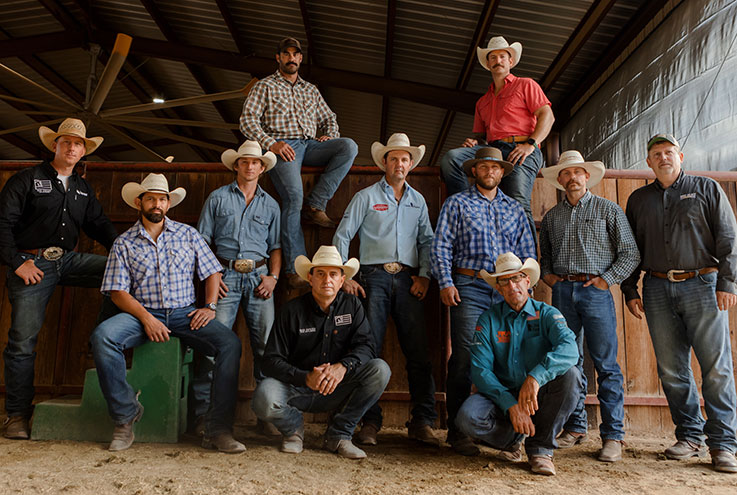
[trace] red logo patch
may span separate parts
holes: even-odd
[[[509,343],[511,339],[511,331],[498,331],[497,334],[497,339],[499,343]]]
[[[475,331],[480,332],[478,331],[482,331],[482,327],[479,325],[478,324],[475,328]]]
[[[375,204],[374,206],[373,204],[373,209],[377,211],[387,211],[388,209],[388,204]]]

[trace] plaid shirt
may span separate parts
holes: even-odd
[[[431,261],[432,275],[439,281],[440,289],[444,289],[453,285],[451,274],[454,267],[476,270],[485,269],[492,274],[495,269],[495,261],[499,254],[511,251],[523,261],[528,258],[536,258],[536,249],[527,218],[520,204],[499,190],[491,202],[474,186],[447,199],[441,210],[432,244]]]
[[[314,139],[319,128],[329,137],[340,137],[336,117],[320,94],[316,86],[298,77],[294,85],[288,81],[278,71],[273,74],[257,82],[246,98],[240,120],[240,131],[250,140],[257,140],[263,149],[268,149],[279,140],[288,139]]]
[[[566,198],[554,207],[544,216],[540,232],[541,272],[542,276],[553,273],[558,275],[581,274],[591,274],[601,276],[610,286],[621,283],[639,265],[640,257],[632,231],[622,209],[612,201],[593,195],[588,190],[575,206],[571,205]]]
[[[198,278],[202,280],[223,270],[221,265],[197,230],[190,226],[165,218],[164,228],[155,243],[143,226],[140,220],[116,239],[109,255],[100,291],[106,294],[112,291],[127,291],[147,309],[174,309],[189,306],[195,302],[195,295],[193,277],[196,265]]]

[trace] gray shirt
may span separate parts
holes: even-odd
[[[641,265],[620,285],[627,300],[639,298],[637,286],[641,270],[666,272],[672,269],[696,270],[708,267],[718,267],[717,290],[737,294],[737,226],[732,208],[721,186],[711,178],[687,175],[682,172],[679,178],[665,190],[657,180],[634,191],[627,202],[626,214],[634,233],[642,258]]]

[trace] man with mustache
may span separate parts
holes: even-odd
[[[87,287],[100,287],[107,257],[94,254],[74,252],[81,229],[90,237],[109,249],[117,235],[115,227],[105,215],[92,187],[76,169],[84,156],[93,153],[103,141],[102,137],[86,137],[86,127],[80,119],[67,118],[60,124],[57,133],[44,126],[39,128],[39,136],[45,147],[54,152],[54,158],[20,171],[8,179],[0,194],[0,263],[8,266],[7,279],[8,297],[12,308],[8,342],[3,354],[5,369],[6,399],[5,438],[29,439],[29,420],[33,412],[35,345],[44,320],[46,307],[57,285]],[[102,319],[107,305],[103,304]]]
[[[597,396],[599,400],[602,420],[600,427],[602,447],[598,455],[599,461],[612,462],[621,460],[624,431],[624,401],[623,376],[617,361],[618,346],[616,313],[610,287],[621,282],[636,268],[640,260],[635,240],[623,211],[616,203],[592,194],[590,190],[604,178],[605,168],[601,161],[585,161],[577,150],[562,152],[557,166],[542,168],[543,177],[558,189],[565,191],[565,198],[543,216],[540,233],[541,271],[544,280],[552,289],[552,303],[564,316],[570,329],[575,333],[579,352],[578,365],[582,380],[577,407],[568,419],[557,441],[559,448],[567,448],[583,441],[587,433],[588,425],[584,402],[586,395],[586,378],[583,372],[583,336],[597,373]]]
[[[655,172],[655,181],[634,191],[628,200],[626,212],[641,254],[642,262],[622,286],[628,309],[638,319],[645,314],[657,361],[658,372],[675,426],[676,443],[664,451],[666,458],[679,460],[705,455],[704,438],[709,448],[712,464],[717,471],[737,474],[737,405],[728,316],[727,311],[737,303],[737,224],[726,194],[718,183],[710,178],[683,174],[682,166],[683,154],[675,137],[670,134],[656,134],[647,143],[647,164]],[[707,419],[702,417],[698,389],[690,366],[692,349],[699,362],[702,372],[702,392]],[[645,271],[642,300],[636,288],[641,271]]]
[[[465,172],[476,179],[474,187],[448,198],[443,205],[438,220],[431,251],[431,271],[439,283],[441,301],[450,308],[452,353],[449,360],[446,387],[448,422],[448,441],[457,453],[470,456],[478,455],[479,451],[468,436],[458,430],[455,420],[458,409],[471,392],[470,361],[469,348],[479,316],[502,297],[480,278],[480,270],[494,271],[496,258],[502,253],[511,252],[524,259],[537,257],[533,235],[520,204],[507,196],[498,187],[502,177],[512,171],[513,164],[503,160],[501,150],[486,147],[477,149],[474,159],[464,162]]]
[[[485,146],[491,146],[501,150],[504,159],[511,163],[514,167],[498,187],[508,196],[518,201],[524,208],[531,230],[536,232],[530,203],[534,181],[543,163],[543,158],[539,146],[551,130],[554,120],[551,104],[538,84],[533,79],[516,77],[509,71],[520,62],[522,47],[518,42],[510,44],[502,37],[492,37],[485,49],[477,47],[478,60],[485,69],[491,72],[492,82],[486,94],[479,99],[476,105],[472,137],[467,138],[460,148],[449,150],[440,161],[441,173],[449,195],[468,189],[469,185],[463,169],[463,163],[472,158],[478,149]]]
[[[277,164],[269,173],[282,205],[281,228],[282,248],[284,252],[286,277],[290,287],[307,287],[306,283],[294,272],[294,262],[297,256],[306,254],[304,237],[300,221],[300,211],[303,207],[302,165],[324,167],[324,171],[305,200],[305,207],[302,213],[304,220],[327,228],[333,228],[338,224],[325,215],[326,206],[352,165],[358,150],[353,139],[340,137],[336,116],[330,109],[316,87],[300,77],[298,71],[303,58],[299,40],[289,37],[279,41],[276,57],[278,69],[275,73],[257,82],[245,100],[239,127],[247,139],[258,141],[263,149],[273,152],[277,157]]]

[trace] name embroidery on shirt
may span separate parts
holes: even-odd
[[[497,331],[497,342],[500,343],[510,343],[511,337],[511,331]]]
[[[78,194],[82,196],[86,197],[89,195],[85,192],[81,191],[77,189],[76,192]]]
[[[49,194],[52,190],[52,185],[51,180],[45,179],[34,179],[34,187],[36,191],[43,194]]]
[[[315,327],[311,327],[309,328],[300,328],[299,331],[300,334],[305,334],[317,332]]]
[[[352,315],[350,314],[344,314],[342,315],[338,315],[334,318],[336,327],[337,326],[346,325],[348,325],[352,323]]]
[[[388,209],[388,204],[375,204],[374,206],[373,204],[373,209],[376,211],[387,211]]]
[[[680,200],[687,199],[692,199],[696,198],[697,194],[695,193],[689,193],[680,195]]]

